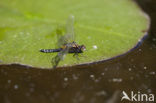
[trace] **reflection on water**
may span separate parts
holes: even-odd
[[[156,94],[155,88],[156,82],[155,84],[156,78],[156,69],[155,71],[156,65],[155,63],[156,59],[156,28],[155,30],[156,24],[156,17],[156,8],[154,4],[154,1],[150,0],[142,0],[139,4],[143,6],[146,11],[152,16],[152,25],[149,37],[145,40],[141,46],[133,51],[125,55],[112,60],[107,61],[102,63],[79,67],[50,70],[45,70],[35,69],[23,67],[17,65],[7,66],[1,66],[0,71],[0,102],[3,103],[63,103],[120,103],[121,96],[121,92],[124,91],[129,94],[131,91],[144,93],[148,94],[151,93]],[[125,103],[127,103],[126,99]]]

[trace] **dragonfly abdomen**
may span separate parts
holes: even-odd
[[[40,52],[49,53],[55,52],[59,52],[63,49],[59,48],[61,49],[41,49]]]

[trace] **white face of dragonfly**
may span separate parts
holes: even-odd
[[[81,45],[81,50],[84,51],[86,50],[86,47],[83,45]]]

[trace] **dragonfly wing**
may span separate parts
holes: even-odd
[[[52,57],[52,61],[51,61],[54,69],[55,68],[56,68],[61,60],[63,60],[65,55],[68,53],[70,47],[69,46],[65,46],[67,47],[61,51],[53,58]]]
[[[57,43],[58,41],[58,47],[60,48],[65,45],[65,49],[64,47],[63,50],[58,53],[52,60],[53,61],[51,61],[54,68],[56,68],[56,67],[59,63],[62,59],[63,61],[64,56],[68,53],[70,47],[72,47],[71,43],[74,41],[74,35],[75,37],[74,32],[74,16],[70,15],[72,16],[69,16],[69,17],[66,24],[66,31],[64,31],[64,28],[60,26],[58,27],[56,31],[58,40]]]
[[[70,15],[66,23],[66,37],[68,42],[73,42],[75,39],[74,26],[74,16],[72,15]]]
[[[65,33],[64,27],[60,25],[59,25],[56,30],[57,38],[57,44],[58,48],[61,48],[65,43],[66,45],[67,41],[64,34],[65,34],[64,31]]]
[[[57,27],[56,31],[57,37],[57,41],[58,47],[60,47],[68,43],[70,43],[74,41],[75,40],[74,27],[74,16],[70,15],[72,16],[69,16],[68,20],[67,18],[66,26],[65,27],[60,25]]]
[[[59,56],[57,54],[54,58],[53,57],[51,62],[54,69],[56,68],[60,61],[61,60]]]

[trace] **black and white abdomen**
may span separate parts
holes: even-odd
[[[59,49],[41,49],[40,52],[46,53],[59,52],[62,50],[61,48]]]

